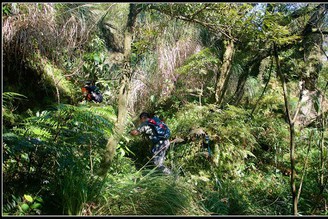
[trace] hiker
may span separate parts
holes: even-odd
[[[103,97],[99,90],[95,85],[91,85],[91,82],[87,81],[84,86],[83,88],[82,86],[82,92],[84,96],[85,100],[89,101],[93,101],[99,103],[101,103],[103,99]]]
[[[147,137],[151,140],[153,144],[152,147],[153,159],[153,163],[157,166],[159,170],[166,174],[170,174],[171,173],[170,169],[165,166],[164,165],[165,156],[166,152],[170,145],[170,141],[168,139],[170,135],[170,131],[168,127],[156,117],[151,118],[148,112],[142,112],[139,117],[140,119],[140,126],[136,129],[131,131],[130,134],[134,136],[136,136],[142,134]],[[166,136],[161,134],[160,125],[164,126],[163,125],[163,123],[167,132]],[[159,126],[154,125],[157,123]]]

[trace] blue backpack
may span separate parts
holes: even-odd
[[[154,131],[155,129],[157,139],[153,139],[156,141],[156,140],[165,139],[169,139],[169,138],[171,134],[170,130],[166,124],[157,117],[155,116],[147,121],[147,124],[154,128]]]

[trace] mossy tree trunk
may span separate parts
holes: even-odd
[[[228,39],[224,41],[225,49],[225,51],[223,55],[223,61],[219,72],[218,73],[215,88],[215,100],[216,104],[221,104],[224,97],[225,92],[227,89],[229,79],[231,74],[231,70],[233,57],[235,50],[234,46],[234,42],[232,39]]]
[[[304,75],[303,76],[305,84],[305,88],[311,91],[316,90],[316,86],[319,75],[319,73],[322,68],[322,50],[323,40],[322,31],[320,28],[322,27],[328,8],[328,4],[320,4],[318,6],[305,27],[303,31],[303,49],[304,47],[303,59],[305,63]]]
[[[304,80],[304,86],[306,90],[313,91],[317,90],[317,83],[319,76],[321,70],[323,65],[323,55],[326,55],[323,50],[324,38],[324,30],[320,29],[324,26],[325,16],[327,16],[328,6],[327,4],[319,4],[309,20],[306,25],[303,32],[303,49],[304,47],[303,59],[305,63],[304,74],[303,76]],[[323,195],[325,186],[327,183],[327,177],[325,177],[325,162],[326,164],[325,158],[324,141],[324,135],[326,123],[325,125],[324,121],[325,115],[325,111],[321,102],[320,110],[317,111],[318,118],[320,118],[321,123],[319,126],[321,130],[321,136],[318,147],[320,152],[319,159],[320,161],[318,181],[319,192],[315,197],[315,205],[312,210],[313,214],[324,200],[324,196]],[[324,89],[323,93],[324,95],[325,91]]]
[[[317,82],[322,65],[322,46],[323,42],[321,34],[316,33],[316,29],[322,26],[322,24],[324,21],[324,15],[326,14],[328,7],[327,5],[321,4],[316,9],[307,23],[304,29],[302,34],[303,40],[302,39],[304,51],[303,56],[303,60],[305,63],[303,72],[304,72],[300,79],[304,80],[304,87],[300,92],[302,93],[303,89],[306,89],[312,91],[317,89]],[[295,169],[296,161],[295,130],[295,122],[297,118],[298,113],[301,107],[302,95],[300,95],[298,103],[293,116],[291,113],[290,104],[287,95],[288,92],[286,83],[285,76],[282,72],[280,62],[278,55],[278,49],[276,45],[274,45],[274,54],[276,62],[278,75],[282,83],[284,97],[285,107],[287,119],[289,125],[290,137],[290,155],[291,175],[290,184],[292,195],[292,212],[293,215],[298,215],[298,204],[300,196],[302,181],[300,182],[300,186],[297,190],[296,185],[296,173]]]
[[[132,37],[137,16],[141,10],[140,5],[136,4],[129,4],[129,13],[127,22],[124,34],[124,52],[123,50],[124,57],[122,65],[122,73],[120,81],[120,85],[118,97],[118,112],[117,119],[115,125],[115,132],[109,139],[106,146],[106,151],[103,157],[101,165],[100,174],[105,174],[109,168],[113,160],[117,146],[125,129],[127,115],[128,115],[127,105],[129,92],[130,83],[133,73],[133,72],[130,66],[131,54],[131,49]]]

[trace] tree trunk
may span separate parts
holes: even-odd
[[[135,22],[137,16],[141,10],[136,4],[130,4],[128,19],[125,30],[124,35],[124,61],[122,71],[122,76],[120,82],[120,87],[118,97],[118,111],[117,120],[115,124],[115,131],[109,139],[106,146],[106,151],[103,157],[101,168],[99,172],[101,174],[105,174],[110,166],[114,157],[117,145],[124,131],[126,123],[126,119],[128,114],[127,106],[127,102],[129,93],[130,80],[132,76],[132,72],[130,66],[132,37],[134,29]]]
[[[320,4],[318,6],[305,27],[303,31],[303,41],[304,53],[303,58],[305,63],[304,75],[303,75],[305,83],[305,88],[311,91],[316,90],[316,86],[319,75],[319,73],[322,68],[322,49],[323,39],[321,35],[317,33],[313,33],[314,30],[319,29],[321,32],[320,27],[323,25],[324,19],[328,9],[328,4]]]
[[[249,75],[249,70],[246,66],[246,68],[243,73],[242,73],[238,79],[237,86],[236,90],[232,98],[231,99],[230,103],[234,105],[238,105],[242,98],[244,94],[244,90],[246,83],[247,80]]]
[[[296,187],[295,182],[296,173],[295,168],[295,146],[294,142],[295,132],[295,127],[294,125],[296,116],[297,116],[298,109],[297,108],[293,120],[290,113],[289,104],[289,103],[287,95],[287,87],[285,78],[281,71],[281,67],[278,55],[278,53],[276,45],[274,45],[274,54],[277,68],[277,72],[282,84],[283,90],[285,108],[289,127],[290,137],[290,163],[291,175],[290,184],[292,195],[293,209],[292,207],[293,215],[298,215],[298,199]],[[298,104],[300,106],[296,107],[298,108],[301,106]]]
[[[262,61],[273,54],[272,52],[272,48],[270,47],[264,50],[260,51],[262,52],[257,52],[255,56],[245,64],[244,71],[239,77],[236,90],[231,101],[231,104],[238,105],[243,96],[246,82],[249,77],[250,76],[257,77],[259,74],[260,68]],[[285,51],[289,49],[290,45],[280,48]],[[242,44],[239,47],[241,51],[245,51],[242,49],[246,46]]]
[[[215,101],[217,104],[221,104],[225,93],[227,89],[229,79],[231,74],[230,72],[232,65],[232,61],[235,50],[234,49],[234,41],[229,39],[224,41],[225,47],[225,52],[224,52],[222,65],[219,72],[220,74],[217,75],[217,77],[215,89]]]
[[[304,51],[303,58],[305,63],[305,73],[304,78],[305,84],[305,88],[311,91],[317,90],[316,84],[319,77],[319,72],[321,71],[323,64],[322,53],[323,55],[324,51],[322,51],[323,39],[322,32],[321,28],[325,20],[326,15],[328,10],[328,4],[319,4],[309,20],[303,31],[303,43]],[[321,113],[321,129],[320,149],[320,166],[319,185],[319,189],[320,193],[318,197],[320,197],[323,192],[325,183],[324,180],[325,165],[324,158],[324,126],[325,128],[324,119],[323,102],[321,102],[320,112],[316,112],[319,116]],[[315,33],[318,29],[320,33],[322,34]],[[317,198],[317,203],[321,200]],[[316,203],[315,209],[319,205]]]
[[[313,14],[303,32],[304,54],[304,60],[307,64],[305,68],[305,75],[303,75],[305,82],[305,88],[311,91],[316,89],[316,84],[322,65],[321,52],[322,38],[319,39],[316,35],[311,34],[313,28],[323,21],[323,16],[327,10],[327,6],[323,5],[317,7],[317,11]],[[295,182],[296,173],[295,168],[295,145],[294,141],[295,135],[295,122],[299,111],[301,106],[302,95],[300,95],[298,105],[292,118],[289,107],[289,103],[287,95],[287,87],[284,75],[282,74],[276,45],[274,45],[274,52],[277,68],[277,72],[282,84],[283,90],[285,107],[289,126],[290,136],[290,157],[291,173],[290,184],[292,196],[293,215],[298,215],[298,204],[299,198],[296,187]],[[302,89],[300,93],[302,94]]]
[[[260,101],[264,95],[264,93],[265,93],[271,78],[272,71],[273,65],[273,60],[272,58],[269,72],[269,76],[264,88],[260,96],[256,102],[256,103],[253,108],[251,112],[250,116],[251,118],[254,112],[255,112],[256,108],[258,105]]]
[[[244,92],[244,87],[245,89],[246,82],[249,76],[253,76],[255,77],[259,74],[259,70],[262,60],[268,56],[259,55],[261,56],[257,57],[246,64],[245,70],[246,71],[242,73],[238,80],[237,87],[232,99],[232,104],[237,105],[238,105],[243,96]]]

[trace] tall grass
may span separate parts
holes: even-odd
[[[103,186],[107,179],[99,177],[90,175],[87,171],[83,171],[83,167],[78,168],[74,167],[66,172],[61,179],[59,179],[60,190],[58,196],[60,200],[62,209],[63,210],[62,214],[67,215],[86,215],[90,214],[89,206],[94,206],[100,196],[101,192]]]
[[[125,176],[122,178],[112,178],[102,193],[103,195],[102,207],[98,208],[95,214],[98,215],[203,215],[207,214],[205,210],[197,201],[197,194],[193,186],[174,176],[159,175],[154,173],[149,173],[144,176],[140,175],[140,172]],[[143,172],[144,175],[147,172]]]
[[[72,172],[74,171],[69,171],[68,174],[65,174],[64,178],[59,180],[59,184],[61,185],[61,193],[63,210],[63,214],[74,215],[82,215],[83,203],[85,203],[87,199],[87,191],[88,181],[84,174],[79,174]]]

